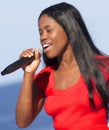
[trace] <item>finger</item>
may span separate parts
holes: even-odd
[[[38,49],[36,49],[35,54],[35,59],[38,60],[40,59],[41,55],[41,51]]]
[[[26,57],[30,57],[34,55],[35,50],[33,49],[28,49],[24,51],[20,54],[19,58]]]

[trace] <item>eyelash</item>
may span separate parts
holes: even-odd
[[[54,29],[48,29],[47,32],[50,32]]]
[[[49,33],[54,29],[49,29],[47,30],[45,31]],[[39,32],[39,33],[41,36],[43,32]]]

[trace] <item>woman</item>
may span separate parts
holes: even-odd
[[[107,123],[107,117],[109,97],[109,87],[108,83],[109,77],[109,57],[102,54],[95,46],[88,32],[84,22],[78,10],[73,6],[67,3],[63,2],[49,7],[41,12],[38,21],[39,30],[40,36],[40,40],[43,50],[43,56],[46,67],[37,74],[35,73],[40,63],[40,55],[39,50],[29,49],[26,50],[21,53],[20,57],[31,57],[35,54],[35,59],[32,63],[27,66],[23,66],[24,72],[23,82],[16,107],[16,122],[19,127],[25,127],[32,123],[32,122],[41,110],[43,106],[48,114],[53,117],[54,125],[55,130],[81,130],[85,129],[92,130],[108,130]]]

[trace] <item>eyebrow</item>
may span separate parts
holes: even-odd
[[[52,25],[48,25],[44,26],[44,28],[52,27],[50,26]],[[39,28],[39,32],[40,31],[43,29]]]

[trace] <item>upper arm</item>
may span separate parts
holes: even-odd
[[[33,89],[32,87],[33,97],[33,116],[34,118],[33,119],[36,117],[42,108],[44,104],[44,102],[45,96],[42,90],[38,87],[37,87],[35,82],[33,80],[33,86],[32,84]]]
[[[49,71],[44,71],[46,70],[42,71],[38,74],[34,76],[34,79],[32,87],[33,85],[33,99],[34,113],[34,117],[37,116],[37,115],[40,111],[44,104],[46,90],[49,83],[49,79],[50,73]]]

